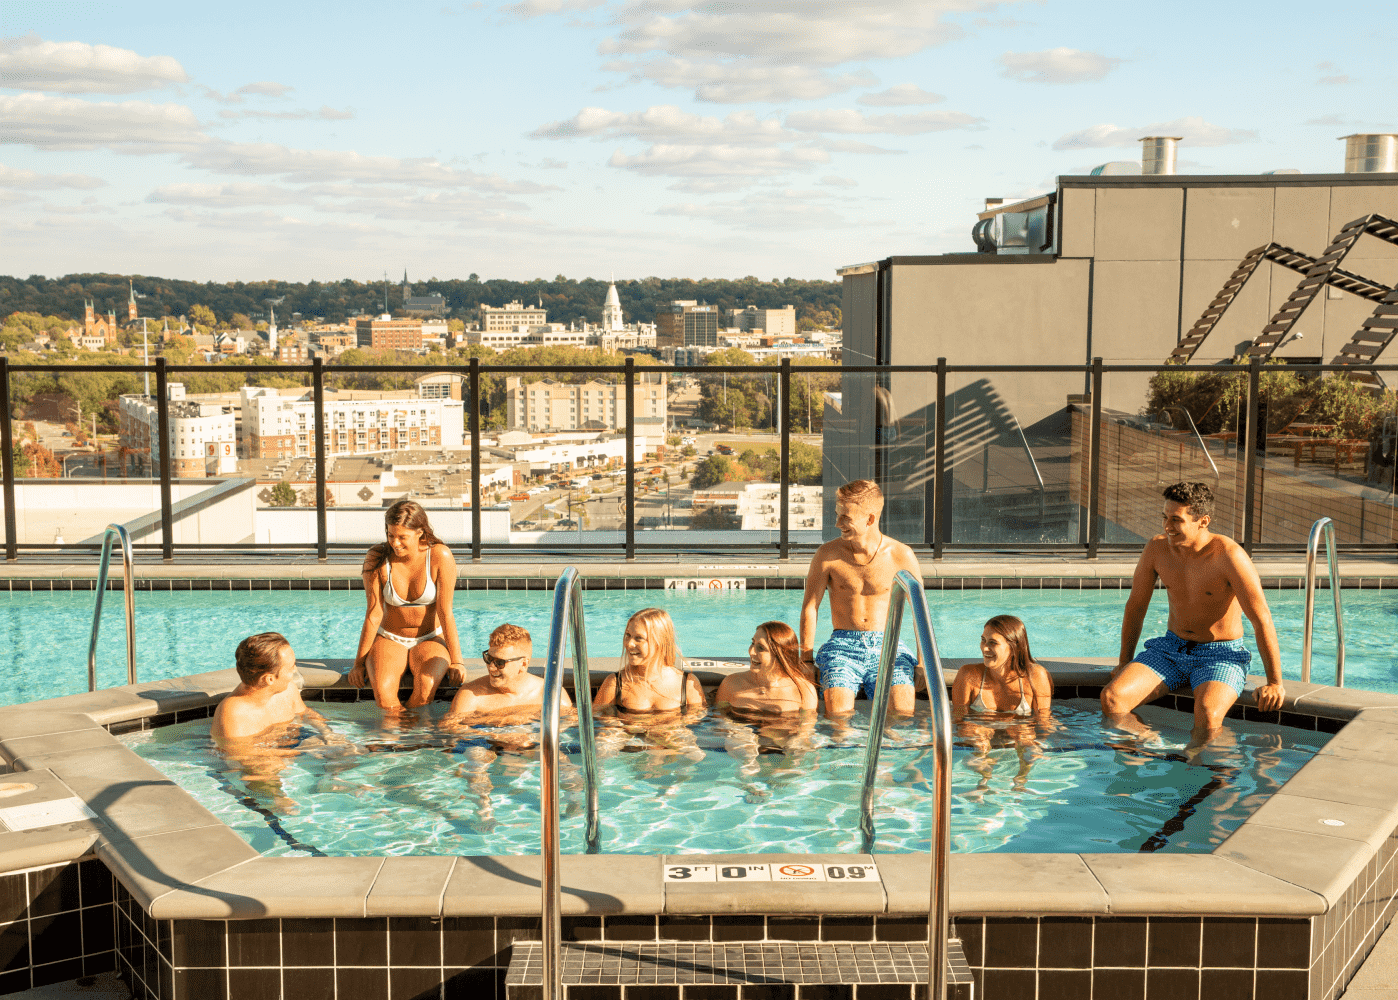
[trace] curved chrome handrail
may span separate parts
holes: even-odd
[[[903,569],[896,574],[890,600],[875,691],[871,705],[869,738],[866,750],[861,801],[861,827],[864,853],[872,853],[875,832],[872,814],[873,787],[886,720],[892,670],[895,661],[905,602],[911,606],[917,643],[926,673],[932,715],[931,724],[934,745],[933,818],[928,955],[929,1000],[945,1000],[949,920],[947,873],[950,837],[951,749],[950,702],[942,672],[942,666],[921,583],[909,572]]]
[[[1341,605],[1340,578],[1336,548],[1334,521],[1328,517],[1323,517],[1314,522],[1308,538],[1307,551],[1301,680],[1310,683],[1314,608],[1316,581],[1316,564],[1320,537],[1325,537],[1329,575],[1329,584],[1332,594],[1335,616],[1337,645],[1335,687],[1344,687],[1345,647]]]
[[[562,663],[566,638],[565,627],[571,626],[573,657],[574,698],[585,777],[587,808],[587,854],[598,854],[600,837],[595,748],[591,708],[591,692],[582,607],[580,574],[575,567],[565,568],[554,589],[554,604],[544,679],[540,746],[543,879],[542,885],[543,1000],[562,1000],[561,965],[561,865],[558,793],[560,707],[563,671]]]
[[[1217,487],[1222,480],[1218,469],[1204,440],[1200,434],[1188,410],[1182,406],[1174,405],[1168,405],[1161,408],[1161,412],[1177,410],[1185,414],[1191,430],[1199,444],[1213,471]],[[1173,427],[1173,420],[1171,426]]]
[[[96,584],[96,601],[90,638],[88,656],[89,691],[96,691],[96,653],[103,601],[107,583],[113,538],[119,539],[122,549],[125,615],[127,650],[128,685],[137,683],[134,611],[134,563],[133,550],[128,532],[123,526],[110,523],[104,531],[99,572]]]

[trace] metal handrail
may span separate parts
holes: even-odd
[[[564,569],[554,589],[554,604],[544,679],[540,746],[543,879],[542,890],[543,1000],[562,1000],[561,963],[561,864],[558,796],[559,746],[559,725],[566,627],[571,627],[573,655],[574,700],[577,712],[577,727],[583,760],[587,803],[587,854],[598,854],[600,841],[595,748],[591,708],[591,692],[581,597],[581,577],[575,566]]]
[[[1188,410],[1182,406],[1174,405],[1168,405],[1161,408],[1162,413],[1175,410],[1182,412],[1186,417],[1191,430],[1199,444],[1213,471],[1217,487],[1221,481],[1221,476],[1206,443],[1200,434]],[[1173,420],[1170,425],[1173,427]]]
[[[122,549],[126,635],[127,643],[127,684],[137,684],[134,608],[134,561],[132,545],[127,529],[118,524],[109,524],[105,530],[103,536],[99,573],[96,583],[96,600],[89,645],[88,660],[89,692],[96,691],[96,654],[104,594],[106,589],[113,538],[119,539]]]
[[[928,953],[929,1000],[945,1000],[949,927],[947,868],[950,842],[951,748],[950,702],[942,672],[942,666],[921,583],[908,570],[900,570],[895,576],[887,616],[877,680],[870,715],[870,727],[864,767],[860,820],[864,853],[872,853],[875,832],[872,816],[873,787],[886,720],[893,665],[896,657],[905,600],[912,608],[917,645],[926,671],[934,748],[933,791],[933,820]]]
[[[1340,578],[1336,548],[1334,521],[1328,517],[1322,517],[1313,523],[1308,539],[1307,551],[1301,680],[1310,683],[1314,605],[1316,584],[1316,564],[1320,537],[1325,536],[1330,585],[1334,607],[1337,645],[1336,658],[1335,687],[1344,687],[1345,648],[1341,606]]]

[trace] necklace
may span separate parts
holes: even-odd
[[[871,564],[878,555],[887,536],[880,535],[880,540],[873,553],[865,563],[858,563],[853,550],[851,552],[851,561],[857,566],[863,568]]]

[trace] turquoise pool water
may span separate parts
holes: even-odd
[[[293,756],[227,758],[210,743],[208,719],[119,737],[202,802],[258,850],[267,855],[454,854],[537,854],[540,818],[537,725],[459,730],[441,725],[445,704],[388,727],[372,703],[312,705],[327,716],[334,740],[306,727],[279,745],[301,749]],[[1154,711],[1134,732],[1105,728],[1095,699],[1055,703],[1052,724],[1028,724],[1003,717],[958,729],[953,762],[953,849],[959,852],[1207,852],[1223,840],[1330,738],[1324,734],[1232,719],[1217,739],[1202,749],[1188,750],[1188,716]],[[751,725],[713,713],[690,728],[652,735],[599,718],[601,849],[608,853],[860,852],[859,793],[868,719],[858,715],[847,728],[819,720]],[[883,749],[875,810],[878,853],[930,851],[932,766],[926,715],[894,725]],[[585,851],[581,759],[571,751],[562,769],[562,850]],[[564,747],[576,749],[576,730],[564,733]]]
[[[273,592],[141,592],[136,597],[139,677],[145,681],[231,667],[233,649],[244,636],[271,629],[285,633],[300,657],[353,657],[362,621],[364,598],[359,592],[281,591]],[[963,590],[929,592],[929,607],[943,656],[975,656],[981,627],[994,614],[1015,613],[1026,621],[1034,654],[1043,657],[1116,656],[1126,591]],[[773,619],[798,624],[800,590],[711,592],[633,591],[586,591],[584,595],[589,651],[593,656],[617,656],[624,622],[633,610],[654,603],[674,615],[683,652],[692,657],[743,656],[755,625]],[[95,596],[92,592],[0,594],[0,651],[12,666],[0,704],[12,704],[85,691],[87,645]],[[1391,639],[1398,630],[1398,590],[1344,590],[1348,687],[1398,693],[1398,662]],[[466,657],[478,656],[494,627],[507,620],[523,626],[535,635],[535,655],[544,656],[553,596],[547,591],[458,591],[454,607]],[[1277,626],[1287,677],[1299,678],[1303,599],[1300,591],[1269,591],[1267,595]],[[99,686],[125,683],[125,648],[119,594],[108,597],[99,648]],[[1327,594],[1319,595],[1312,679],[1323,684],[1333,679],[1334,633]],[[1163,632],[1167,608],[1164,592],[1156,592],[1143,634]],[[828,618],[823,615],[819,635],[829,635]],[[1253,674],[1262,673],[1254,648]]]

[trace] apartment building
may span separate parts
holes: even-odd
[[[395,319],[385,314],[376,318],[362,318],[355,320],[356,346],[360,348],[419,350],[423,347],[423,322],[419,319]]]
[[[730,317],[732,326],[746,332],[759,332],[776,337],[796,335],[796,319],[794,306],[787,305],[779,309],[760,309],[749,304],[746,308],[733,310]]]
[[[541,308],[523,306],[519,301],[512,301],[501,307],[494,307],[483,304],[479,305],[479,331],[485,332],[511,330],[522,326],[526,328],[546,325],[547,321],[547,311]]]
[[[187,399],[183,383],[168,383],[168,415],[172,475],[177,478],[198,478],[230,472],[225,462],[210,462],[211,446],[236,445],[237,437],[235,416],[231,406]],[[130,394],[121,396],[119,402],[119,440],[122,447],[131,449],[138,465],[151,470],[158,469],[160,462],[158,400],[149,396]],[[212,454],[222,456],[223,448],[214,446]]]
[[[656,314],[656,347],[720,347],[719,332],[720,309],[715,306],[698,304],[696,300],[677,300],[669,304],[659,307]]]
[[[625,429],[625,382],[591,379],[584,383],[563,383],[548,379],[526,383],[516,376],[506,378],[507,423],[511,429],[538,432],[578,430],[614,431]],[[666,376],[662,373],[646,373],[638,369],[634,400],[637,431],[648,429],[655,433],[662,433],[667,424]]]
[[[360,454],[414,448],[462,448],[464,437],[463,403],[451,398],[424,399],[415,392],[325,391],[326,454]],[[314,452],[315,408],[310,390],[288,390],[286,395],[273,388],[245,387],[242,391],[242,456],[248,458],[308,457]]]
[[[537,325],[532,327],[521,326],[511,329],[475,330],[466,332],[467,344],[487,346],[499,351],[518,347],[527,348],[558,346],[581,347],[588,345],[590,335],[587,331],[573,329],[563,323]]]

